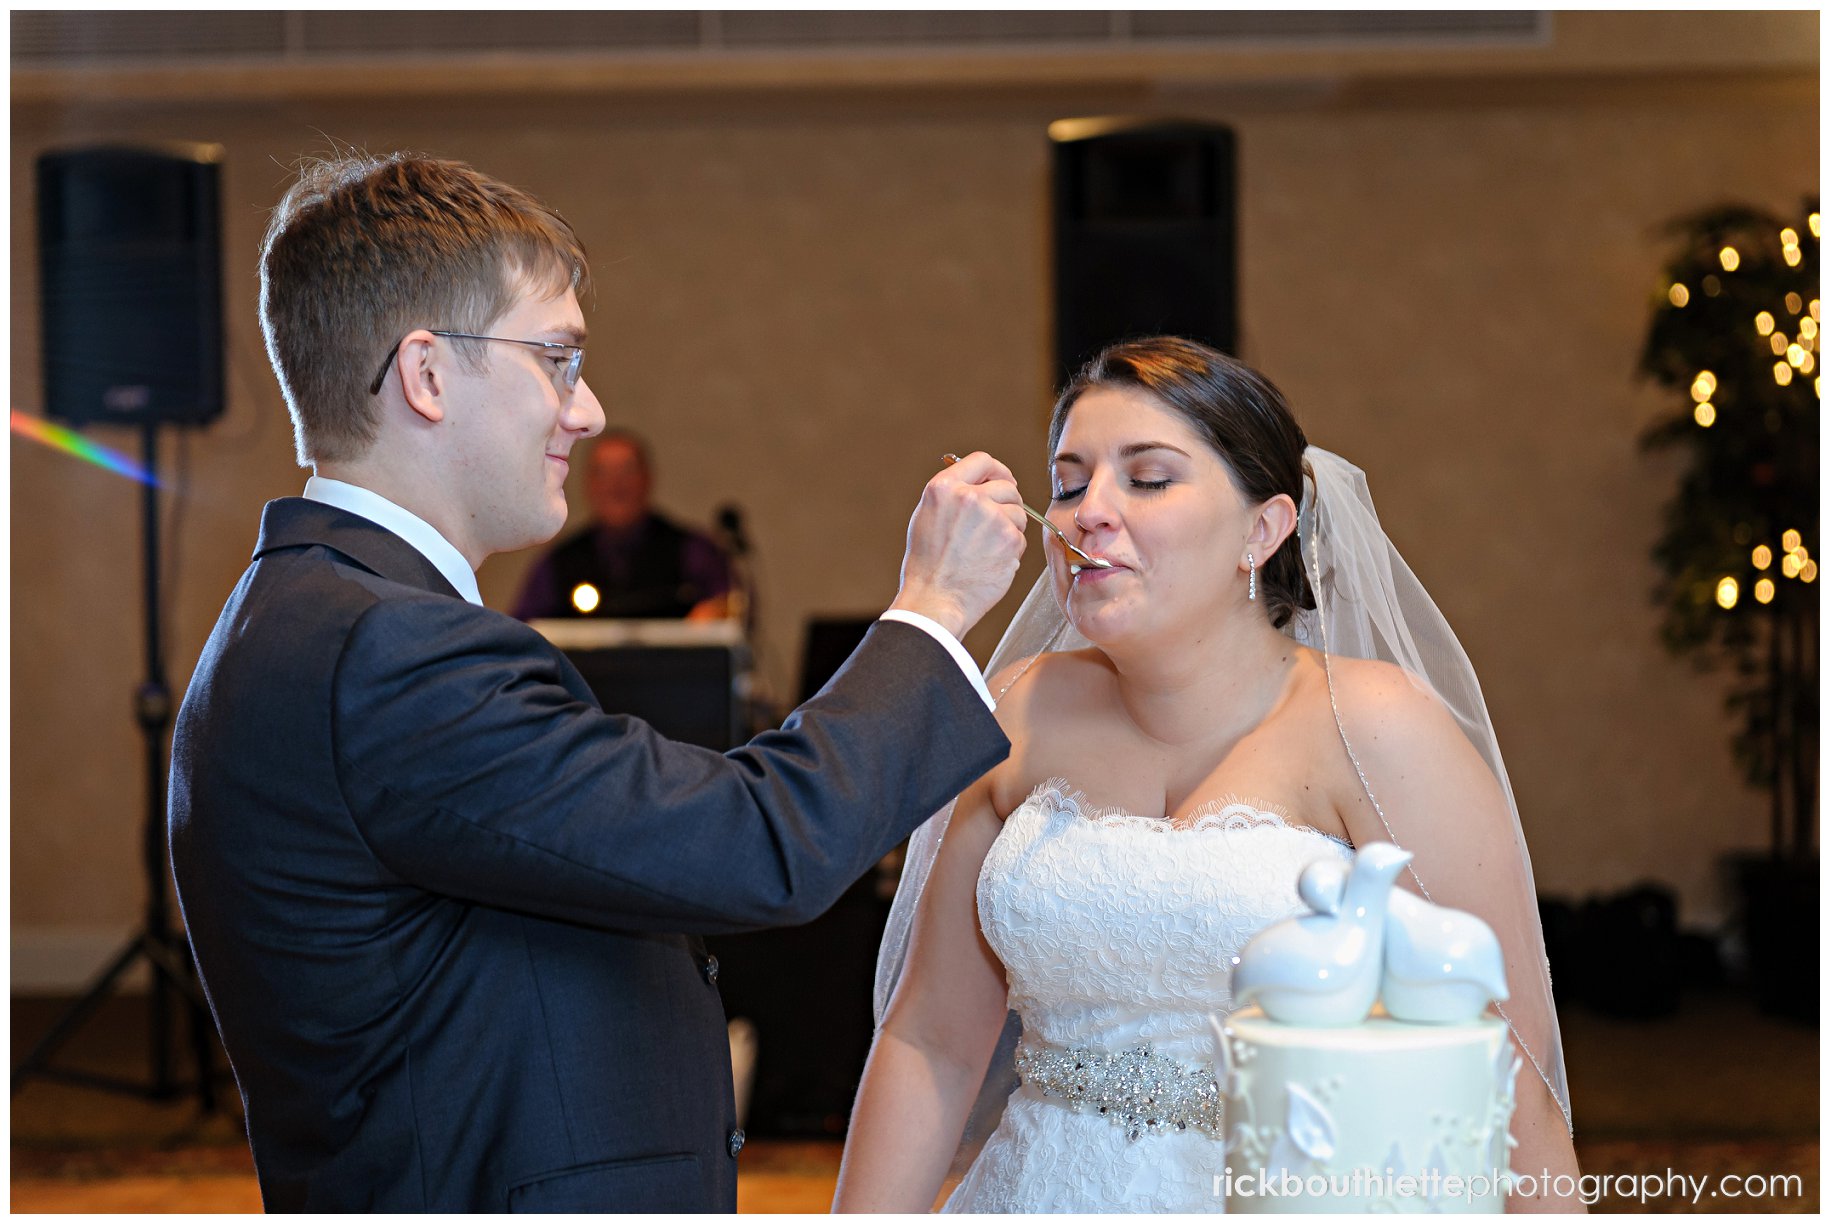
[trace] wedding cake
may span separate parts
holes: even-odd
[[[1519,1066],[1505,1021],[1484,1014],[1488,1000],[1507,998],[1498,944],[1489,927],[1473,915],[1438,907],[1391,886],[1410,854],[1384,842],[1360,849],[1350,870],[1335,861],[1312,863],[1299,877],[1298,892],[1310,910],[1262,930],[1243,950],[1234,969],[1234,1000],[1245,1005],[1218,1025],[1227,1155],[1224,1191],[1228,1212],[1502,1211],[1511,1186],[1509,1129]]]
[[[1520,1065],[1503,1022],[1489,1017],[1454,1025],[1404,1023],[1379,1013],[1348,1029],[1278,1024],[1255,1007],[1233,1014],[1224,1024],[1227,1069],[1223,1109],[1228,1134],[1226,1195],[1228,1212],[1502,1211],[1505,1200],[1515,1077]]]

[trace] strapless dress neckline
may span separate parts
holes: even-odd
[[[1188,815],[1175,820],[1137,814],[1117,805],[1094,805],[1085,792],[1063,777],[1052,777],[1033,789],[1017,810],[1037,805],[1045,812],[1065,813],[1103,827],[1128,828],[1156,834],[1193,834],[1215,829],[1236,830],[1262,826],[1283,828],[1321,838],[1353,852],[1352,842],[1290,818],[1283,809],[1266,801],[1227,794],[1201,803]]]

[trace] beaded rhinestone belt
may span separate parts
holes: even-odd
[[[1081,1047],[1069,1049],[1026,1039],[1017,1050],[1016,1067],[1022,1081],[1043,1095],[1077,1111],[1102,1115],[1122,1127],[1131,1141],[1146,1133],[1159,1134],[1194,1129],[1219,1141],[1224,1135],[1220,1090],[1210,1069],[1190,1067],[1169,1056],[1155,1054],[1147,1043],[1110,1054]]]

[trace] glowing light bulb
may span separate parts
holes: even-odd
[[[1814,320],[1821,322],[1820,311],[1820,304],[1819,299],[1812,299],[1809,304],[1809,316]]]
[[[1799,237],[1796,231],[1788,227],[1780,230],[1780,239],[1783,246],[1792,247],[1796,247],[1799,241]]]
[[[1765,311],[1761,311],[1755,317],[1754,323],[1758,334],[1764,337],[1772,333],[1776,325],[1773,315]]]
[[[1788,553],[1781,561],[1781,571],[1786,578],[1797,578],[1802,570],[1802,564],[1794,554]]]
[[[1813,373],[1815,366],[1815,360],[1812,354],[1807,350],[1803,355],[1802,359],[1798,367],[1800,374],[1809,376]]]
[[[1701,402],[1710,399],[1717,386],[1717,380],[1711,371],[1703,370],[1696,376],[1691,387],[1691,393],[1694,400]]]
[[[1731,272],[1737,270],[1739,263],[1739,253],[1733,246],[1726,246],[1719,251],[1719,260],[1724,271]]]
[[[1713,405],[1706,400],[1695,407],[1694,418],[1699,426],[1706,428],[1712,427],[1716,419],[1716,411]]]
[[[1734,608],[1739,598],[1739,583],[1731,576],[1725,576],[1719,580],[1715,592],[1716,602],[1725,610]]]
[[[1681,283],[1674,283],[1668,291],[1668,299],[1672,306],[1681,308],[1687,305],[1690,297],[1687,287]]]
[[[1754,589],[1754,595],[1757,601],[1763,605],[1771,603],[1775,594],[1775,586],[1771,578],[1761,578],[1756,583]]]
[[[1754,548],[1752,555],[1752,563],[1757,570],[1763,571],[1769,568],[1772,562],[1772,550],[1764,544]]]
[[[1795,551],[1802,545],[1802,537],[1800,531],[1793,529],[1783,533],[1781,542],[1782,550],[1788,553]]]
[[[1818,331],[1818,324],[1816,320],[1809,317],[1800,318],[1798,331],[1801,337],[1810,338],[1815,338]]]
[[[1802,256],[1799,248],[1795,246],[1787,246],[1782,249],[1782,255],[1788,266],[1795,267],[1801,262]]]
[[[599,606],[601,599],[598,589],[590,583],[580,583],[571,591],[571,601],[574,608],[582,614],[590,614]]]
[[[1803,302],[1799,294],[1795,292],[1788,292],[1785,297],[1786,308],[1792,315],[1799,315],[1803,309]]]
[[[1796,368],[1801,366],[1805,353],[1804,349],[1799,345],[1795,343],[1786,347],[1785,354],[1788,364]]]
[[[1784,333],[1776,331],[1770,336],[1770,344],[1774,355],[1783,355],[1790,342]]]
[[[1808,216],[1808,225],[1813,237],[1821,237],[1820,228],[1820,213],[1814,212]]]
[[[1786,386],[1791,383],[1793,371],[1791,366],[1782,361],[1774,364],[1773,373],[1776,383],[1780,386]]]
[[[1814,582],[1817,572],[1817,566],[1814,560],[1808,560],[1801,569],[1799,577],[1803,582],[1808,583]]]

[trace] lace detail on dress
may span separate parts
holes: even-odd
[[[1314,835],[1352,850],[1351,842],[1292,818],[1285,808],[1263,800],[1249,799],[1230,793],[1201,804],[1190,815],[1174,820],[1134,814],[1120,807],[1093,805],[1083,791],[1061,778],[1051,778],[1037,787],[1026,802],[1039,802],[1053,810],[1071,812],[1097,825],[1108,827],[1133,827],[1156,833],[1197,833],[1215,829],[1237,830],[1267,825]]]
[[[1208,1018],[1231,1012],[1231,966],[1247,940],[1266,925],[1301,909],[1295,882],[1303,867],[1319,858],[1348,859],[1352,849],[1325,834],[1233,796],[1203,807],[1192,821],[1172,823],[1096,806],[1063,779],[1040,785],[1008,818],[985,860],[976,891],[982,930],[1007,971],[1010,1003],[1031,1043],[1113,1057],[1144,1047],[1187,1068],[1211,1067],[1216,1053]],[[1188,1212],[1224,1210],[1212,1187],[1226,1165],[1223,1144],[1196,1129],[1142,1134],[1134,1141],[1110,1119],[1047,1096],[1035,1085],[1024,1085],[1010,1096],[999,1124],[950,1201],[948,1210]]]

